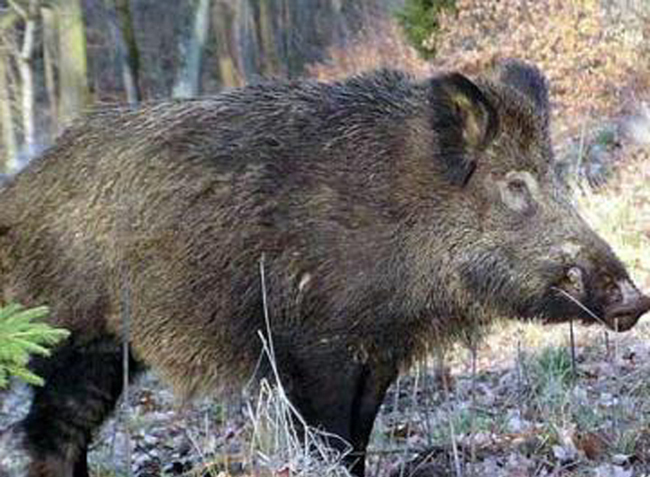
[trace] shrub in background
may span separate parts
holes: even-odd
[[[441,26],[439,16],[444,11],[451,12],[455,11],[456,5],[456,0],[406,0],[405,5],[396,14],[398,21],[402,27],[409,43],[425,58],[431,58],[435,56],[437,43],[437,35]]]

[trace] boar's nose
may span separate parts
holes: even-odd
[[[650,310],[650,298],[641,293],[631,281],[627,279],[623,279],[616,282],[612,283],[607,287],[605,300],[606,304],[604,311],[604,320],[608,327],[616,331],[625,331],[634,326],[641,316]]]

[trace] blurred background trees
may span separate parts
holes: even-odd
[[[18,169],[20,163],[38,152],[81,111],[93,104],[112,102],[135,103],[156,98],[193,96],[215,92],[223,88],[240,86],[256,78],[276,76],[294,78],[305,74],[306,66],[324,60],[329,46],[343,43],[361,29],[368,18],[392,15],[392,10],[402,4],[402,0],[193,0],[172,1],[152,0],[0,0],[0,119],[2,132],[0,150],[0,172]]]
[[[596,118],[625,111],[639,92],[649,89],[650,51],[650,2],[643,0],[174,0],[0,0],[0,173],[14,170],[52,141],[53,137],[83,110],[92,105],[117,102],[134,104],[143,100],[209,94],[263,78],[313,76],[327,81],[382,66],[398,67],[419,75],[452,69],[474,74],[501,56],[518,56],[539,64],[551,79],[555,126],[567,137],[578,134],[582,123],[575,118]]]

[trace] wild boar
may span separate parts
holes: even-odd
[[[50,359],[34,362],[33,368],[46,379],[46,386],[36,389],[30,413],[21,424],[31,477],[87,476],[86,454],[91,435],[113,408],[122,390],[122,318],[128,305],[131,372],[153,366],[183,397],[235,388],[254,374],[263,347],[258,332],[270,332],[283,386],[308,423],[338,435],[354,447],[348,461],[356,476],[364,474],[364,453],[377,411],[386,391],[398,372],[431,347],[492,322],[496,317],[600,320],[612,329],[627,330],[650,308],[650,300],[637,289],[611,248],[583,220],[572,206],[566,186],[554,175],[547,81],[534,66],[511,60],[472,80],[456,72],[420,81],[398,71],[383,70],[328,84],[311,81],[261,83],[206,98],[98,110],[84,117],[0,190],[0,299],[51,307],[50,322],[73,332]]]

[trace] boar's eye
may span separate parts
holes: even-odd
[[[528,214],[534,212],[534,202],[529,183],[535,181],[531,178],[527,177],[528,173],[522,172],[515,172],[507,175],[500,185],[502,201],[508,208],[516,212]]]
[[[515,179],[509,180],[507,186],[510,191],[514,194],[525,194],[527,191],[527,186],[524,180],[520,179]]]

